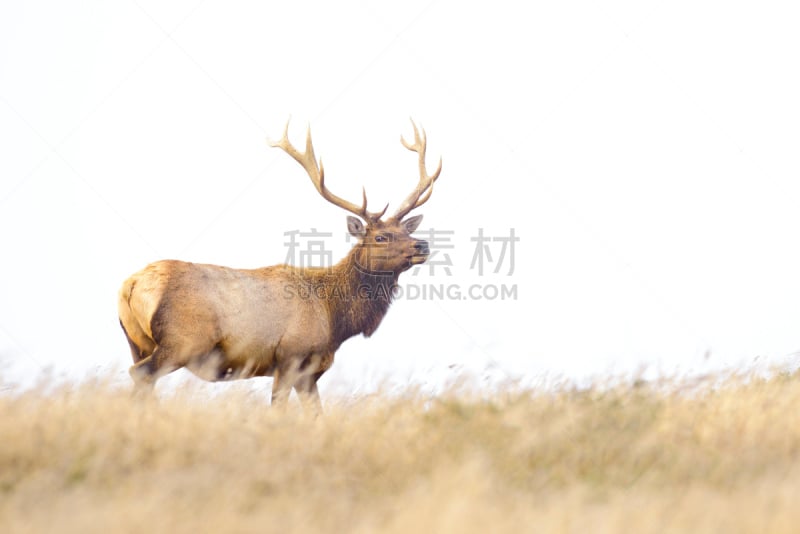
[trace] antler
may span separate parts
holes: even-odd
[[[399,221],[412,210],[421,206],[430,198],[433,190],[433,185],[441,172],[442,164],[441,156],[436,170],[433,175],[427,175],[426,163],[425,163],[427,139],[424,129],[422,129],[422,136],[412,118],[411,122],[414,130],[415,139],[414,144],[408,143],[401,135],[401,143],[408,149],[418,153],[420,181],[415,189],[402,203],[392,218]]]
[[[289,142],[288,137],[289,120],[287,121],[282,138],[276,142],[269,142],[270,146],[281,148],[301,165],[306,171],[315,187],[322,197],[333,204],[363,218],[368,221],[377,221],[386,211],[388,205],[380,212],[367,212],[367,197],[365,191],[362,187],[362,205],[360,206],[345,200],[332,193],[324,185],[324,170],[321,158],[317,161],[312,144],[310,126],[307,131],[305,152],[302,153]]]

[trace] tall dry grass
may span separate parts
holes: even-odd
[[[689,389],[676,384],[599,386],[581,389],[566,385],[542,391],[517,389],[483,394],[457,389],[433,398],[412,391],[400,396],[379,395],[345,402],[327,401],[325,416],[313,419],[294,406],[284,411],[270,409],[265,397],[233,387],[228,394],[212,397],[195,390],[168,394],[157,400],[133,400],[128,391],[101,384],[59,387],[49,391],[10,392],[0,397],[0,532],[521,532],[800,532],[800,377],[785,375],[769,379],[719,378]]]

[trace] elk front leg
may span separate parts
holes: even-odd
[[[323,373],[320,372],[312,374],[306,374],[300,377],[294,384],[294,388],[301,402],[306,410],[313,414],[318,415],[322,413],[322,405],[317,386],[317,382]]]
[[[304,360],[301,366],[299,374],[294,382],[294,388],[305,410],[316,415],[322,414],[322,406],[317,385],[318,380],[331,365],[335,354],[331,353],[323,354],[317,353],[310,356]]]
[[[286,407],[291,389],[291,383],[287,379],[287,371],[279,367],[279,368],[274,371],[271,398],[271,404],[274,406]]]

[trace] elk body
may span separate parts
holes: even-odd
[[[129,371],[138,389],[150,389],[159,377],[183,367],[209,381],[265,376],[273,376],[272,403],[284,403],[293,387],[301,397],[320,407],[317,381],[333,362],[335,352],[346,339],[359,334],[369,337],[379,326],[390,305],[399,275],[414,265],[425,262],[429,254],[428,242],[410,237],[421,221],[422,215],[406,218],[409,212],[428,201],[441,170],[441,158],[435,172],[428,176],[425,163],[426,137],[414,124],[414,144],[401,139],[404,146],[418,154],[419,183],[394,214],[382,220],[387,208],[379,212],[368,212],[365,192],[360,206],[342,199],[327,189],[321,160],[316,160],[309,129],[304,153],[299,151],[288,140],[288,122],[281,140],[271,145],[285,151],[304,168],[321,197],[357,216],[347,216],[348,232],[359,239],[344,259],[330,268],[302,268],[284,264],[256,269],[240,269],[170,260],[154,262],[125,280],[119,292],[119,320],[131,348],[134,364]]]

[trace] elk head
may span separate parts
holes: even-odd
[[[422,215],[404,218],[413,210],[423,205],[431,196],[434,183],[441,173],[442,162],[441,158],[433,175],[428,175],[425,161],[427,140],[424,128],[421,134],[413,120],[414,142],[409,144],[401,135],[401,142],[408,150],[418,153],[419,182],[413,191],[401,204],[395,213],[386,219],[382,219],[388,208],[388,204],[379,212],[367,211],[367,194],[363,188],[361,206],[338,197],[326,188],[322,160],[315,157],[309,126],[307,131],[305,152],[301,152],[288,141],[288,121],[281,139],[276,142],[270,142],[271,146],[281,148],[305,169],[315,187],[323,198],[353,214],[346,219],[349,233],[359,239],[354,252],[356,267],[368,273],[401,273],[414,265],[424,263],[430,254],[428,242],[411,236],[421,223]]]

